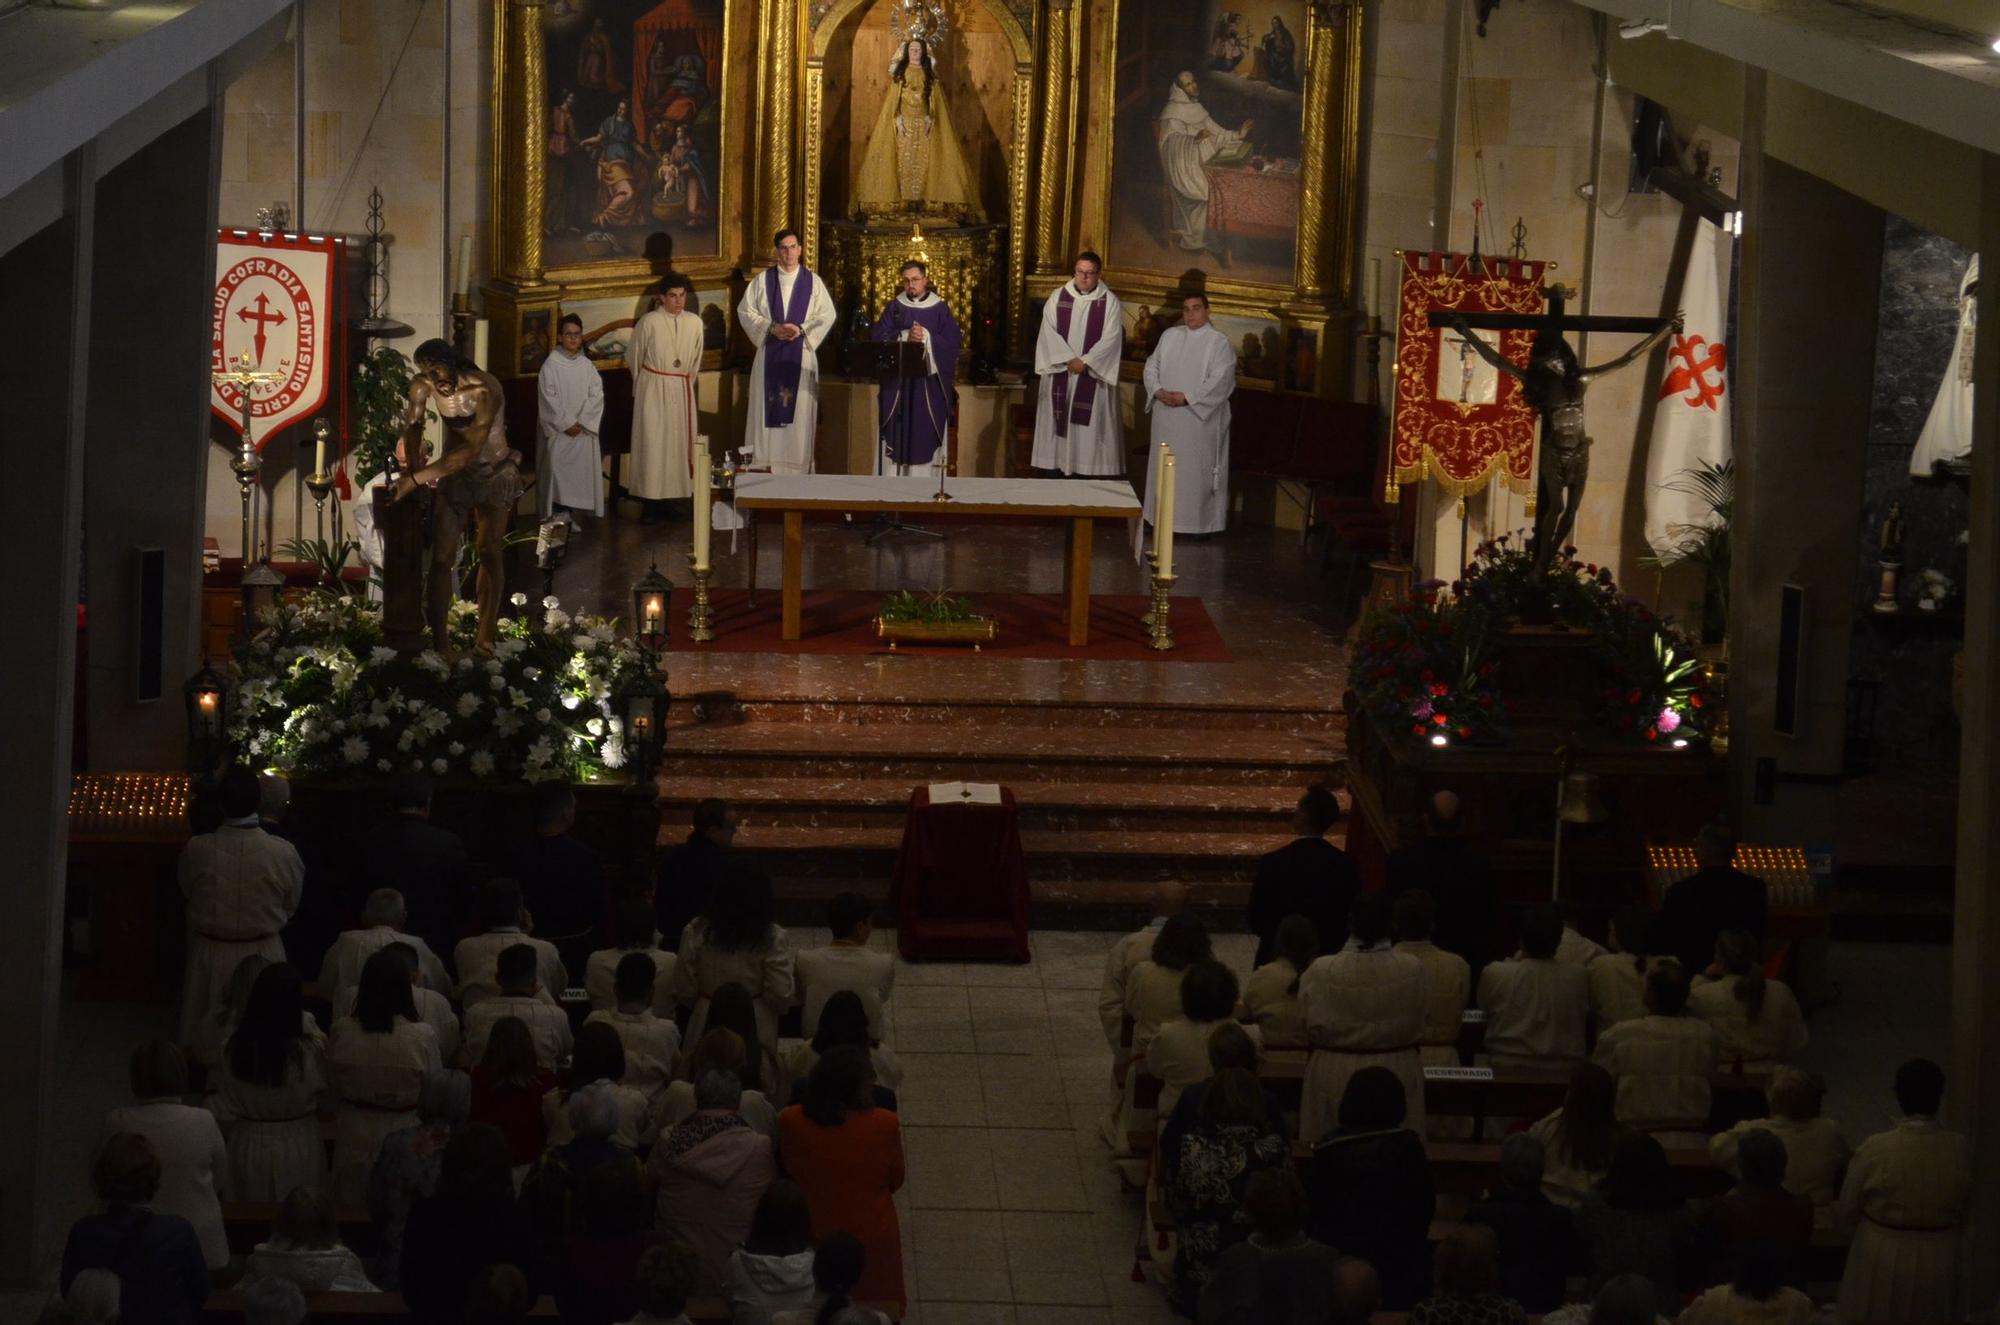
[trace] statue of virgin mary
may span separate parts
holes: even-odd
[[[926,40],[912,38],[902,43],[889,69],[889,85],[863,157],[854,192],[855,205],[869,213],[938,211],[967,212],[983,217],[971,166],[949,115],[944,88]]]

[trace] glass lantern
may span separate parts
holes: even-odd
[[[187,725],[190,767],[196,772],[206,771],[224,747],[226,738],[228,688],[226,679],[205,661],[203,665],[183,686]]]
[[[670,697],[660,674],[648,668],[626,682],[617,693],[617,709],[625,724],[628,761],[634,781],[649,779],[658,765],[664,746],[664,729]]]
[[[656,654],[665,650],[669,636],[668,613],[672,585],[652,564],[645,575],[633,587],[634,618],[634,637],[643,649]]]

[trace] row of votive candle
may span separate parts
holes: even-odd
[[[1172,577],[1173,532],[1175,512],[1176,479],[1175,460],[1169,445],[1162,441],[1154,517],[1154,553],[1156,577],[1164,579]]]
[[[712,536],[712,468],[709,439],[699,434],[695,442],[693,461],[693,509],[694,513],[693,568],[705,572],[710,569],[710,551]]]

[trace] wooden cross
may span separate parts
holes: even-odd
[[[1543,314],[1486,313],[1462,313],[1452,310],[1433,310],[1429,315],[1429,325],[1434,328],[1449,328],[1461,315],[1466,325],[1474,329],[1505,331],[1515,330],[1550,331],[1560,336],[1572,331],[1593,331],[1649,334],[1672,322],[1671,318],[1625,316],[1565,315],[1564,302],[1575,293],[1567,287],[1554,285],[1542,289],[1549,310]]]

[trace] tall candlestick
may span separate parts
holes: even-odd
[[[1164,579],[1172,577],[1173,534],[1176,481],[1176,462],[1170,451],[1165,454],[1161,469],[1162,481],[1160,499],[1156,506],[1156,528],[1157,576]]]
[[[1369,288],[1367,313],[1374,316],[1379,316],[1382,308],[1382,264],[1380,258],[1369,258]]]
[[[704,435],[698,435],[694,452],[694,567],[706,571],[710,565],[709,561],[712,529],[712,466],[709,439]]]
[[[471,281],[472,236],[469,232],[461,236],[457,259],[455,290],[463,298],[469,298]]]

